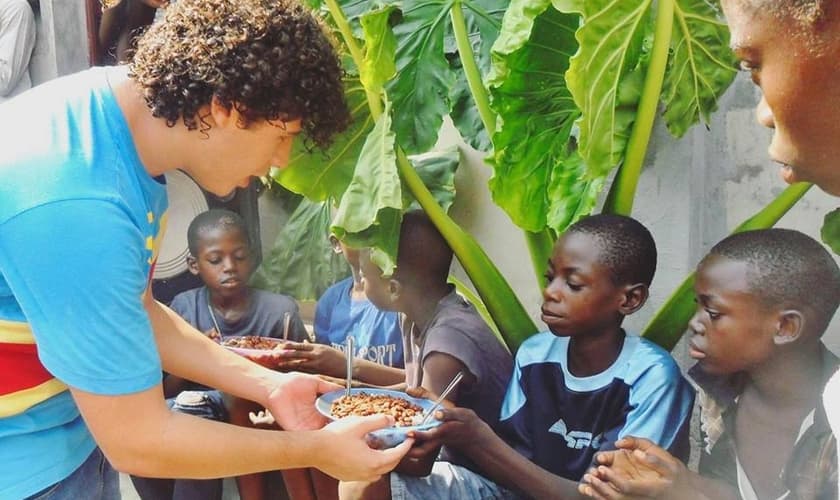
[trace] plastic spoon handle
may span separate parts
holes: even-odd
[[[425,414],[419,425],[425,424],[428,419],[437,409],[446,397],[457,385],[460,382],[464,375],[462,371],[459,371],[453,378],[445,389],[432,406]]]
[[[346,349],[345,353],[346,359],[346,381],[345,396],[349,397],[351,393],[352,380],[353,356],[353,349],[354,339],[351,335],[346,338]]]

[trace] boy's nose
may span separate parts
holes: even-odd
[[[763,94],[756,108],[756,118],[759,124],[769,128],[775,128],[775,124],[774,120],[773,113],[766,100]]]
[[[556,284],[557,280],[551,280],[543,289],[542,294],[544,300],[549,301],[559,301],[561,298],[560,291],[560,287]]]
[[[699,312],[696,312],[689,321],[688,325],[690,330],[694,333],[701,335],[705,334],[705,328],[702,323],[699,319]]]

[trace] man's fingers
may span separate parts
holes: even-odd
[[[318,382],[317,389],[316,388],[318,394],[322,394],[342,389],[342,386],[332,382],[323,379],[319,377],[312,377]]]
[[[426,457],[430,453],[432,453],[440,447],[441,443],[437,440],[429,440],[425,441],[417,441],[413,447],[409,451],[406,455],[407,457],[412,458],[418,459]]]
[[[616,453],[619,453],[619,451],[607,451],[603,452],[598,452],[595,457],[596,464],[607,466],[611,466],[614,462]]]
[[[378,474],[381,475],[392,471],[399,463],[411,448],[414,443],[414,440],[409,438],[399,445],[395,447],[380,451],[384,459],[384,461],[381,466],[377,470]]]

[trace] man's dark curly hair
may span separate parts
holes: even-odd
[[[154,116],[165,119],[170,127],[181,121],[191,130],[209,126],[198,113],[201,107],[209,104],[214,97],[230,110],[231,106],[243,115],[243,128],[255,121],[301,119],[304,136],[325,148],[335,134],[345,129],[351,118],[344,97],[341,65],[326,29],[307,9],[292,0],[178,0],[169,6],[162,21],[153,24],[138,41],[135,54],[129,65],[130,75],[139,85]]]

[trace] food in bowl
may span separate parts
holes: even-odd
[[[330,412],[334,418],[341,418],[349,416],[365,416],[379,414],[391,415],[395,421],[394,427],[404,427],[417,425],[422,418],[424,410],[419,406],[405,399],[387,394],[377,394],[360,392],[346,396],[342,396],[331,403]]]
[[[270,337],[252,336],[242,336],[238,337],[232,337],[225,339],[221,342],[222,346],[242,349],[265,350],[271,350],[278,346],[278,340]]]

